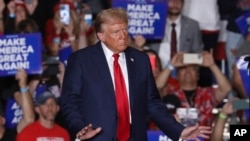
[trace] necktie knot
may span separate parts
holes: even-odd
[[[173,23],[171,24],[172,28],[175,28],[177,26],[175,25],[177,24]]]
[[[117,61],[119,57],[119,54],[113,54],[114,60]]]

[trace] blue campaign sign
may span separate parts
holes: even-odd
[[[13,98],[9,98],[7,102],[6,108],[5,111],[5,120],[6,118],[5,127],[8,128],[15,128],[20,121],[23,115],[23,112],[21,108]]]
[[[147,39],[162,39],[164,35],[165,31],[165,27],[167,14],[168,5],[167,7],[167,0],[113,0],[112,2],[112,6],[115,7],[120,7],[124,8],[127,12],[129,16],[129,22],[128,29],[129,33],[131,36],[136,35],[142,35]]]
[[[33,33],[31,34],[22,34],[4,35],[0,35],[0,76],[2,76],[15,75],[18,69],[22,68],[26,70],[27,74],[41,74],[42,72],[42,64],[41,66],[42,61],[41,52],[42,54],[41,48],[42,42],[40,33]]]
[[[250,30],[249,28],[250,20],[250,11],[249,11],[245,13],[236,19],[235,21],[240,31],[243,36],[246,36]]]
[[[247,55],[244,55],[236,59],[237,70],[238,68],[240,75],[240,76],[242,80],[243,86],[247,97],[250,98],[250,70],[248,70],[248,68],[250,64],[250,62],[246,60],[249,60],[244,58],[249,57],[250,57],[250,54]],[[250,121],[250,110],[248,109],[246,110],[244,110],[245,115],[249,123]]]
[[[147,133],[148,141],[172,141],[170,138],[165,135],[162,131],[158,130],[148,130]],[[200,141],[204,141],[204,138],[200,138],[199,137]],[[194,140],[187,140],[190,141],[196,141]]]
[[[62,63],[63,61],[63,63],[66,67],[68,58],[73,51],[71,46],[68,47],[65,47],[61,49],[60,48],[59,54],[59,58]]]
[[[249,56],[250,58],[250,53],[249,55],[245,55],[238,58],[236,60],[237,70],[238,68],[241,77],[244,88],[246,95],[246,96],[250,97],[250,73],[248,69],[248,65],[250,65],[248,61],[245,61],[245,57]]]

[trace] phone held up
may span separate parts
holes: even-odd
[[[186,64],[202,64],[203,60],[202,54],[194,53],[185,53],[183,57],[183,63]]]
[[[63,24],[68,25],[69,25],[70,21],[70,6],[67,4],[60,4],[59,8],[60,20]]]
[[[233,107],[235,110],[239,110],[250,109],[250,107],[249,98],[245,98],[247,99],[238,99],[234,101],[233,102]]]
[[[92,12],[90,10],[86,10],[84,13],[84,15],[83,19],[87,25],[88,24],[90,27],[92,25],[93,17]]]

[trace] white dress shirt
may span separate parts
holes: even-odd
[[[126,60],[125,53],[123,52],[118,54],[120,55],[119,56],[118,61],[121,68],[125,83],[126,87],[128,100],[129,104],[129,106],[130,107],[129,94],[129,89],[128,76]],[[101,42],[102,47],[107,61],[108,62],[109,70],[111,75],[114,88],[115,90],[114,74],[114,66],[113,68],[114,59],[113,54],[114,54],[105,44]],[[130,124],[131,122],[131,113],[129,108],[130,118]]]
[[[170,44],[171,40],[171,34],[172,28],[171,24],[174,23],[177,25],[175,27],[177,39],[177,52],[179,52],[180,45],[179,43],[180,39],[181,25],[181,16],[180,16],[175,20],[177,21],[171,21],[171,20],[167,18],[166,24],[164,37],[161,43],[160,42],[159,52],[159,56],[161,60],[161,63],[163,67],[167,65],[167,64],[170,60],[171,48]]]

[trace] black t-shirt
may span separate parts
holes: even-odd
[[[194,105],[194,101],[196,93],[196,90],[187,90],[189,91],[184,90],[184,92],[188,101],[192,108]]]

